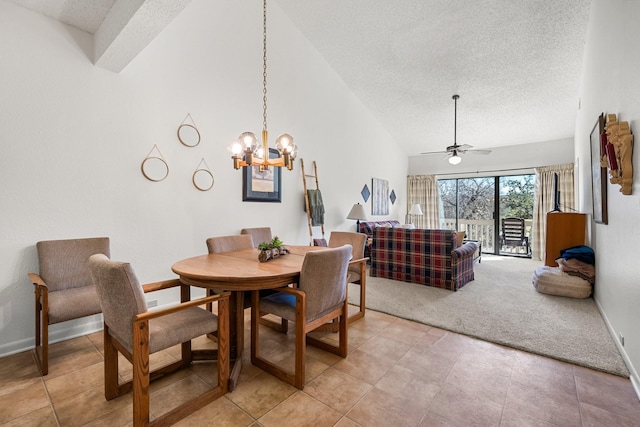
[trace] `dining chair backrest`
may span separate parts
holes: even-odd
[[[300,272],[299,289],[306,293],[306,318],[308,322],[320,317],[328,311],[346,300],[346,286],[347,270],[352,251],[352,246],[347,244],[341,247],[309,252],[305,256]]]
[[[364,233],[336,231],[332,231],[329,240],[328,245],[333,248],[342,246],[349,243],[352,247],[352,253],[353,259],[359,259],[364,257],[364,250],[366,238],[367,237]]]
[[[254,228],[243,228],[241,231],[241,235],[248,234],[252,236],[253,242],[254,247],[257,247],[260,243],[265,242],[269,242],[273,239],[271,228],[269,227],[256,227]]]
[[[132,323],[136,315],[147,311],[143,290],[130,264],[125,262],[113,261],[102,254],[96,254],[89,257],[89,263],[91,274],[102,308],[105,324],[107,324],[112,335],[116,336],[122,343],[131,346],[133,342]]]
[[[235,235],[212,237],[206,240],[207,247],[210,254],[228,252],[246,249],[252,249],[254,246],[252,236],[248,234]]]
[[[39,274],[46,284],[49,292],[88,286],[93,286],[88,262],[90,255],[101,253],[110,257],[110,245],[108,237],[99,237],[97,238],[87,238],[43,241],[37,242],[36,246],[39,260]]]

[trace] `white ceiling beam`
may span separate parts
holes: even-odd
[[[189,4],[191,0],[117,0],[104,20],[94,35],[94,64],[102,68],[119,73]]]

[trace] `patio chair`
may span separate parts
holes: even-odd
[[[526,249],[526,254],[529,254],[530,247],[529,242],[529,238],[525,234],[525,221],[521,218],[510,217],[501,219],[501,231],[500,244],[501,248],[504,246],[524,246]]]

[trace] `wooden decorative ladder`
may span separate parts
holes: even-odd
[[[313,246],[313,230],[311,214],[308,192],[307,178],[311,178],[315,183],[315,189],[320,191],[317,170],[317,166],[315,161],[312,162],[313,166],[313,174],[309,174],[305,173],[304,161],[301,157],[300,162],[302,172],[304,192],[305,204],[305,210],[307,214],[308,226],[309,233],[310,239],[310,246]],[[322,239],[324,239],[325,234],[324,223],[319,226],[321,227]]]

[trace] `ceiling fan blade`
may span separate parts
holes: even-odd
[[[468,150],[474,147],[468,144],[461,144],[463,145],[459,145],[457,149],[459,150],[457,151],[461,151],[463,152]]]
[[[452,153],[450,152],[448,153],[440,159],[443,160],[447,159],[452,156]]]
[[[443,154],[448,152],[446,151],[434,151],[430,152],[424,152],[420,153],[421,155],[438,154]]]
[[[491,153],[491,150],[485,149],[478,149],[476,150],[468,150],[467,153],[478,154],[483,155],[487,155]]]

